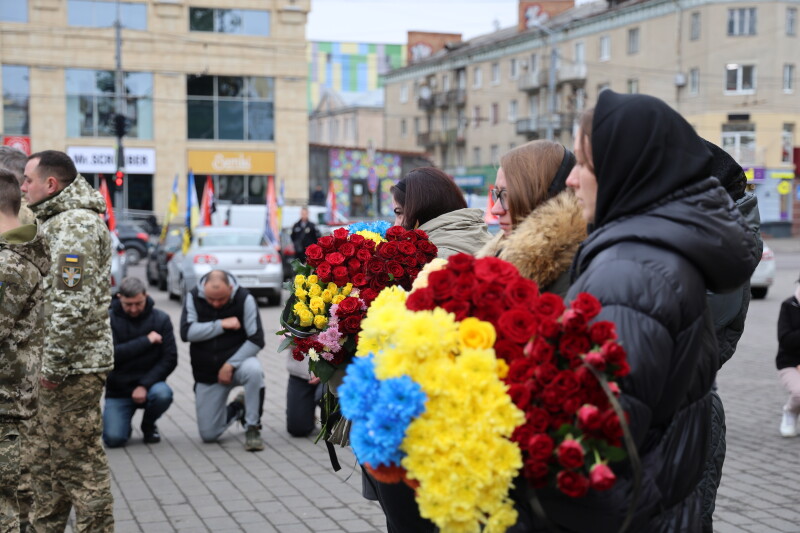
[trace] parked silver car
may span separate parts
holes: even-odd
[[[126,249],[114,232],[110,232],[112,247],[111,278],[110,282],[111,292],[112,296],[116,295],[118,291],[120,282],[127,276],[127,264]]]
[[[751,277],[750,283],[751,287],[751,294],[754,299],[762,299],[766,297],[769,288],[774,281],[776,270],[776,265],[774,253],[765,243],[763,247],[763,251],[761,260]]]
[[[283,269],[281,257],[275,248],[267,243],[261,230],[248,228],[226,227],[200,227],[195,232],[190,248],[185,256],[180,249],[167,264],[167,291],[171,299],[181,299],[196,285],[202,276],[212,270],[217,269],[228,271],[235,276],[240,286],[247,288],[256,297],[267,297],[269,305],[279,305],[281,301],[281,286],[283,278]]]

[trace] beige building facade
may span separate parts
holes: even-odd
[[[607,88],[623,93],[647,93],[663,99],[683,115],[703,137],[726,148],[745,168],[759,199],[764,228],[776,235],[787,234],[792,222],[792,204],[800,195],[800,190],[794,181],[794,155],[800,121],[800,98],[796,84],[799,43],[798,0],[737,2],[712,0],[650,0],[638,2],[590,3],[557,14],[539,26],[506,29],[451,46],[426,60],[389,73],[385,79],[387,144],[400,150],[424,149],[465,188],[479,189],[493,183],[499,158],[505,151],[529,140],[551,136],[571,148],[580,112],[593,105],[600,91]],[[414,138],[400,136],[403,121],[413,126]]]
[[[308,194],[308,127],[305,97],[307,79],[305,25],[311,0],[125,0],[120,3],[122,66],[124,73],[123,113],[129,120],[125,139],[125,204],[134,211],[154,212],[160,220],[166,210],[174,180],[178,176],[181,210],[186,202],[186,175],[191,168],[199,188],[212,175],[218,200],[234,203],[263,203],[268,179],[283,183],[287,203],[306,203]],[[118,103],[115,81],[115,39],[116,1],[63,0],[13,0],[0,6],[0,86],[4,92],[0,129],[5,143],[27,142],[31,151],[56,149],[70,152],[80,171],[96,184],[116,170],[114,117]]]
[[[318,144],[331,145],[349,148],[366,147],[381,149],[385,148],[384,133],[383,90],[360,93],[338,93],[329,89],[325,89],[316,108],[309,114],[309,142]]]

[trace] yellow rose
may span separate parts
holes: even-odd
[[[350,295],[351,292],[354,284],[348,282],[344,288],[342,288],[341,293],[346,296]]]
[[[298,286],[295,290],[295,295],[300,302],[305,302],[307,298],[308,292],[304,289]]]
[[[307,306],[305,303],[301,302],[297,302],[293,307],[295,314],[299,314],[299,312],[304,310],[308,310]]]
[[[329,282],[327,286],[327,290],[328,290],[335,294],[336,293],[339,291],[338,286],[333,282]]]
[[[311,326],[313,322],[314,316],[312,312],[308,310],[304,310],[297,313],[300,320],[300,327],[306,327]]]
[[[305,276],[301,275],[296,275],[294,279],[294,285],[297,287],[302,287],[305,282],[306,284],[306,280]]]
[[[332,300],[332,304],[337,304],[344,300],[346,297],[346,296],[339,294],[335,296],[334,296]]]
[[[309,276],[308,276],[307,280],[306,280],[309,286],[316,284],[319,282],[318,276],[314,274],[313,274]]]
[[[467,347],[477,349],[490,348],[494,345],[496,338],[496,333],[494,328],[491,323],[482,321],[473,317],[469,317],[460,322],[459,327],[459,337],[462,344]]]
[[[326,289],[322,291],[321,296],[323,300],[326,304],[331,302],[333,298],[333,294],[330,290]]]
[[[318,315],[314,317],[314,321],[313,323],[315,328],[322,330],[322,329],[327,328],[326,327],[328,323],[328,319],[326,316],[322,315]]]
[[[325,312],[325,303],[321,297],[317,296],[310,299],[309,306],[310,310],[315,314],[319,315]]]
[[[322,288],[317,284],[315,284],[311,286],[309,290],[309,294],[311,297],[315,297],[320,296],[322,292]]]

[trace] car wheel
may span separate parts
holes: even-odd
[[[148,265],[146,269],[146,273],[147,281],[150,286],[156,286],[158,282],[158,278],[151,275],[151,269],[148,262]]]
[[[270,306],[278,306],[281,304],[282,296],[281,291],[277,291],[272,293],[267,296],[267,304]]]
[[[126,256],[128,264],[133,265],[137,265],[142,257],[141,252],[137,249],[129,246],[126,250]]]
[[[751,295],[753,299],[763,299],[767,296],[768,289],[767,287],[751,287]]]

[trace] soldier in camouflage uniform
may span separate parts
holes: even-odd
[[[109,232],[99,216],[106,210],[104,200],[76,170],[70,158],[62,152],[46,151],[31,155],[25,169],[25,181],[22,187],[49,243],[51,252],[51,272],[44,278],[45,308],[47,321],[38,412],[35,425],[33,482],[34,500],[31,522],[34,532],[64,532],[72,505],[76,513],[75,532],[113,532],[113,504],[107,458],[101,442],[102,425],[100,402],[106,376],[113,366],[113,345],[109,320],[111,247]]]
[[[27,155],[20,150],[9,146],[0,146],[0,170],[5,170],[11,172],[17,180],[21,187],[24,180],[24,169],[27,162]],[[21,225],[36,224],[36,218],[32,211],[28,206],[25,198],[22,198],[18,216]]]
[[[17,491],[21,468],[21,443],[22,423],[33,416],[36,410],[36,402],[43,344],[44,324],[42,278],[48,273],[50,264],[49,251],[43,237],[37,233],[36,225],[21,225],[17,219],[21,197],[17,180],[12,173],[0,169],[0,373],[3,377],[0,387],[0,531],[17,531],[19,527],[19,508]]]

